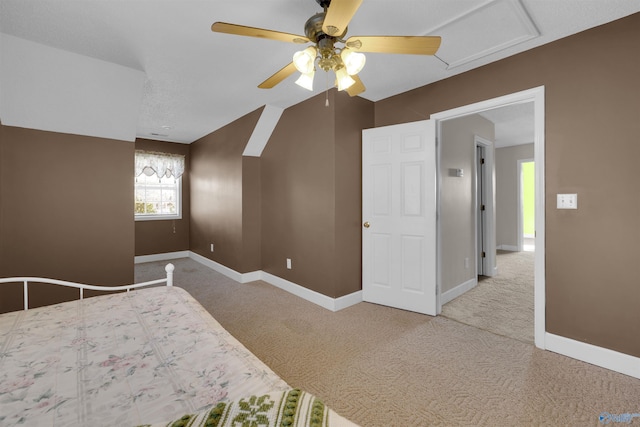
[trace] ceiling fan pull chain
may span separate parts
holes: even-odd
[[[329,86],[329,73],[327,72],[325,73],[326,77],[326,89],[325,93],[326,93],[325,107],[329,107],[329,100],[328,96]]]

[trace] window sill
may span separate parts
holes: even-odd
[[[146,221],[167,220],[178,220],[182,219],[182,215],[149,215],[145,216],[135,216],[135,221]]]

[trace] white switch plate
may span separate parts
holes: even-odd
[[[557,209],[577,209],[577,194],[557,194]]]
[[[291,259],[287,258],[286,261],[287,270],[288,269],[292,269],[292,264]]]

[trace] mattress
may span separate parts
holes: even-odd
[[[176,287],[156,287],[136,291],[108,295],[0,315],[0,425],[59,426],[125,426],[160,423],[186,414],[211,410],[217,403],[239,401],[248,396],[289,393],[291,388],[222,327],[204,308],[183,289]]]

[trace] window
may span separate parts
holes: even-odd
[[[135,212],[136,220],[159,219],[177,219],[181,218],[181,178],[176,179],[172,177],[163,177],[159,179],[156,175],[148,176],[143,173],[140,177],[136,177],[135,188]]]
[[[147,152],[137,150],[135,168],[135,220],[142,220],[181,219],[181,179],[184,169],[184,156],[162,153]]]

